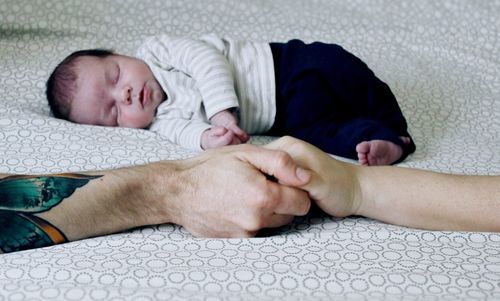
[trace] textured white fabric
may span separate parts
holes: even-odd
[[[33,173],[102,169],[191,156],[193,152],[168,142],[151,131],[77,125],[51,118],[43,93],[46,78],[57,62],[73,50],[92,47],[107,47],[133,54],[145,37],[164,33],[195,38],[209,32],[238,39],[268,42],[298,38],[309,42],[317,40],[339,44],[365,61],[396,95],[417,145],[417,151],[400,165],[447,172],[479,174],[500,174],[500,1],[326,0],[213,0],[209,1],[189,0],[85,0],[2,0],[0,6],[0,172]],[[333,218],[314,212],[285,227],[261,233],[259,238],[230,240],[193,238],[185,230],[173,225],[162,225],[40,249],[0,255],[0,300],[374,300],[500,300],[500,234],[426,231],[389,225],[361,217]],[[252,143],[264,143],[270,139],[254,136]]]
[[[275,87],[272,54],[268,43],[244,41],[236,41],[229,38],[223,39],[212,33],[196,39],[164,35],[151,37],[138,49],[138,57],[146,61],[167,95],[167,100],[159,105],[156,117],[150,129],[165,136],[173,142],[194,150],[201,151],[201,137],[203,132],[211,127],[209,119],[218,112],[231,108],[239,109],[240,116],[239,125],[249,134],[263,133],[271,128],[275,115]]]

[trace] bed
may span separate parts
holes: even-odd
[[[44,94],[45,81],[57,62],[73,50],[106,46],[131,55],[145,36],[163,33],[195,37],[210,32],[237,38],[264,41],[285,41],[292,38],[338,43],[360,57],[392,88],[408,121],[418,150],[399,166],[463,174],[500,174],[500,1],[426,1],[256,0],[230,0],[58,1],[2,0],[0,7],[0,172],[30,174],[105,169],[170,159],[186,158],[195,154],[145,130],[78,125],[51,118]],[[0,255],[0,300],[372,300],[417,300],[500,299],[500,234],[492,233],[427,231],[396,226],[361,217],[336,218],[314,211],[284,227],[263,232],[251,239],[217,239],[195,238],[179,226],[168,224],[155,226],[43,248]],[[253,136],[251,143],[263,144],[274,138]]]

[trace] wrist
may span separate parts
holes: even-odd
[[[138,215],[143,225],[171,223],[180,224],[179,219],[181,211],[182,200],[184,199],[188,187],[187,183],[183,178],[184,172],[188,167],[185,160],[179,161],[162,161],[140,167],[146,169],[140,173],[139,186],[137,190],[139,195],[136,200],[144,204],[135,204],[135,206],[141,208]]]
[[[235,113],[234,113],[232,109],[228,109],[220,111],[219,112],[215,114],[210,118],[210,122],[213,124],[224,126],[232,122],[237,123],[237,117]]]
[[[163,208],[158,212],[162,212],[157,223],[171,223],[184,226],[189,223],[193,213],[193,200],[200,200],[195,196],[200,183],[197,179],[200,177],[197,168],[203,160],[200,161],[199,156],[182,160],[164,162],[170,166],[169,174],[162,173],[157,184],[161,189],[157,192],[160,194],[153,198],[161,203],[156,207]]]
[[[119,221],[123,224],[116,226],[126,229],[148,225],[157,224],[164,222],[168,222],[170,218],[169,214],[165,214],[161,203],[162,199],[162,176],[161,167],[156,163],[148,165],[142,165],[124,168],[111,171],[104,176],[103,180],[109,182],[105,185],[111,187],[111,192],[117,194],[109,199],[115,199],[115,204],[107,204],[111,207],[109,210],[114,216],[113,220]]]
[[[352,212],[351,215],[359,215],[363,216],[366,209],[366,205],[367,201],[366,196],[370,194],[368,192],[370,183],[369,182],[369,177],[366,176],[365,170],[364,166],[350,165],[351,169],[350,171],[351,175],[350,179],[352,180],[351,186],[352,190],[351,194],[352,198],[351,208]]]
[[[210,121],[214,121],[218,119],[220,117],[224,115],[229,112],[227,110],[223,110],[221,111],[220,111],[216,113],[209,118]]]
[[[378,167],[354,166],[354,174],[353,178],[355,182],[354,185],[355,188],[354,193],[353,208],[356,213],[353,214],[368,217],[372,217],[377,208],[377,191],[376,187],[380,184],[376,184],[377,178]]]

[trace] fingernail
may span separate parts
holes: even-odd
[[[310,179],[311,175],[310,171],[307,170],[300,167],[297,167],[296,172],[297,177],[302,181],[304,182],[308,182]]]

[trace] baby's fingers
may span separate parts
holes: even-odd
[[[217,147],[222,146],[224,146],[232,144],[233,139],[235,136],[232,131],[228,130],[224,128],[226,131],[223,135],[219,135],[216,139]]]
[[[247,133],[238,126],[235,124],[236,125],[232,125],[229,129],[237,136],[240,141],[241,142],[239,143],[248,141],[249,137]]]
[[[223,136],[225,135],[230,131],[224,127],[220,126],[214,126],[209,130],[210,136]]]

